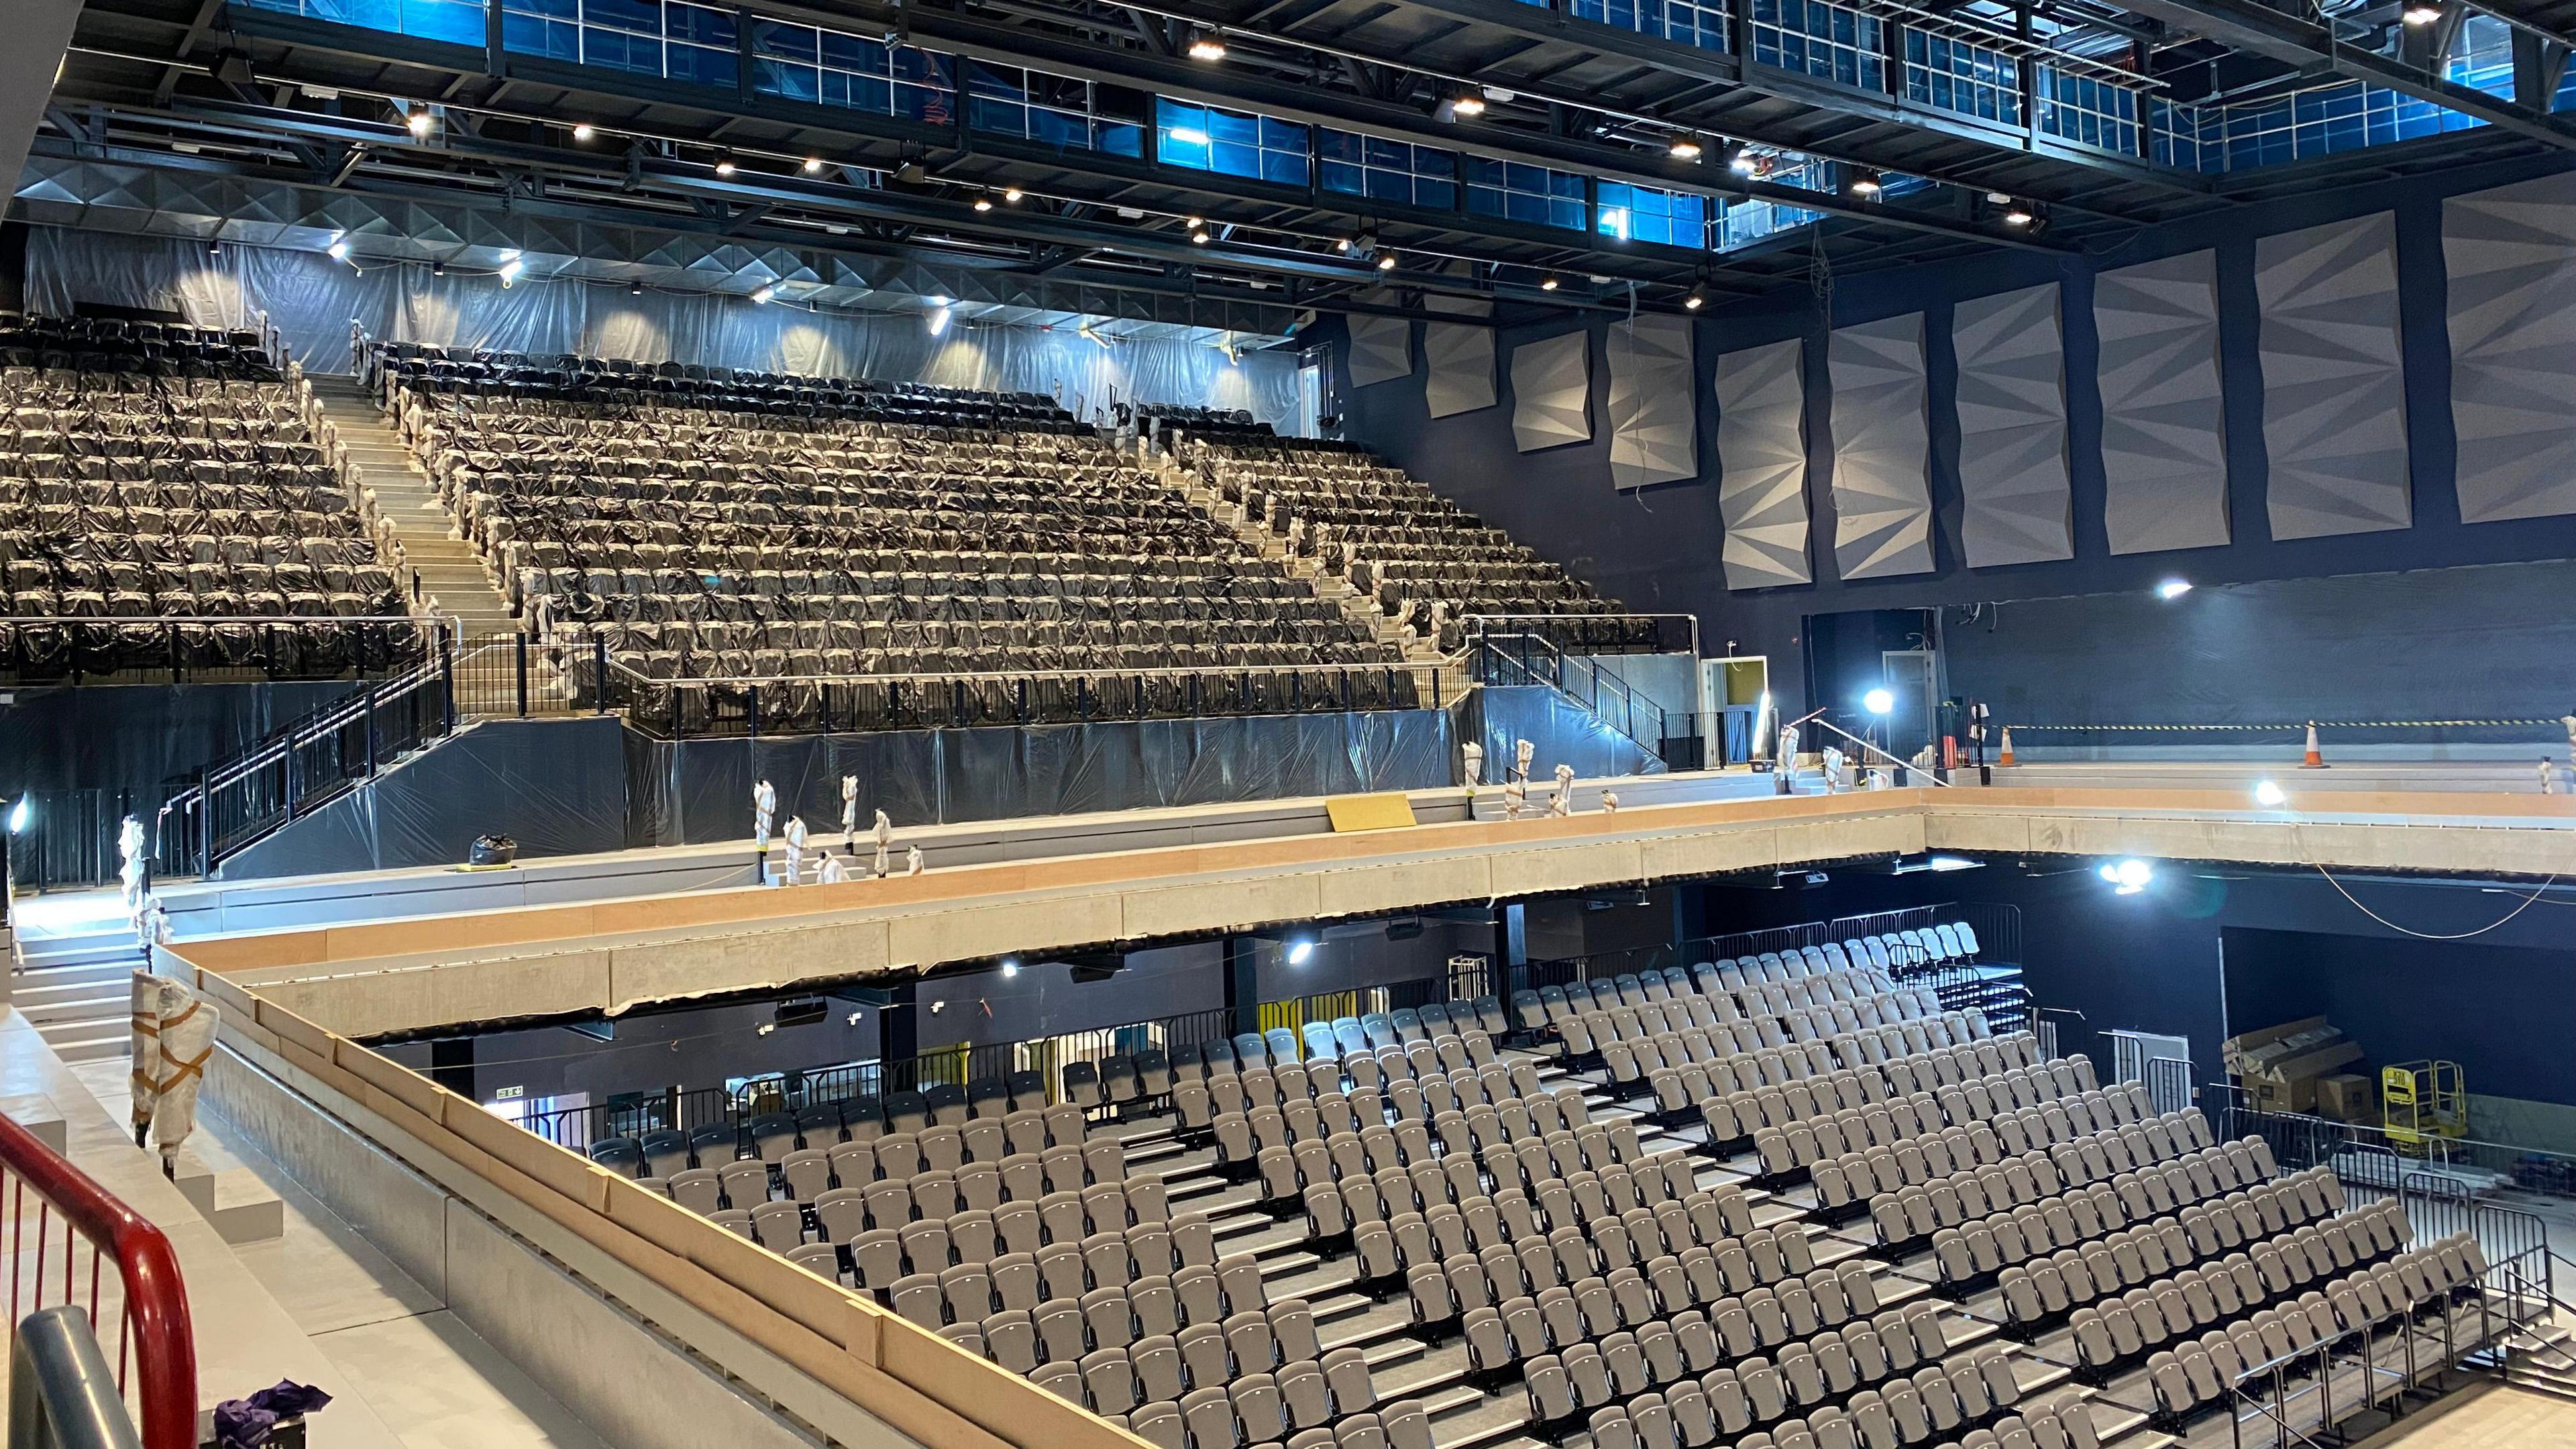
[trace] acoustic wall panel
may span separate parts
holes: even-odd
[[[1650,316],[1612,324],[1608,330],[1610,464],[1614,487],[1624,490],[1697,476],[1691,323],[1684,318]]]
[[[1929,573],[1934,567],[1931,539],[1923,315],[1916,313],[1832,331],[1829,349],[1836,570],[1843,579]]]
[[[2448,327],[2452,356],[2452,411],[2457,444],[2456,485],[2461,519],[2469,523],[2576,513],[2576,410],[2568,406],[2568,379],[2576,374],[2576,175],[2561,174],[2444,200],[2444,252],[2448,273]]]
[[[1410,354],[1410,323],[1407,319],[1353,314],[1348,316],[1350,377],[1354,386],[1367,386],[1409,376],[1413,370]]]
[[[1803,343],[1792,340],[1723,355],[1717,362],[1714,386],[1719,412],[1720,507],[1725,530],[1721,560],[1729,589],[1746,589],[1812,582],[1807,552],[1809,520],[1805,491]]]
[[[2112,553],[2129,554],[2227,544],[2230,540],[2215,297],[2214,252],[2204,250],[2098,274],[2095,297],[2106,488],[2106,519]]]
[[[1960,474],[1964,499],[1961,540],[1966,566],[1975,568],[2072,559],[2071,494],[2066,449],[2066,416],[2059,286],[2053,283],[1958,303],[1954,312]]]
[[[1517,449],[1525,453],[1589,440],[1591,433],[1589,410],[1588,333],[1581,330],[1519,346],[1513,350],[1511,368],[1515,403],[1513,425]]]
[[[2269,464],[2266,500],[2272,538],[2291,539],[2407,528],[2412,522],[2392,213],[2382,213],[2257,239],[2255,280],[2261,310],[2260,363],[2264,384],[2264,434]]]
[[[1493,332],[1487,327],[1432,322],[1424,327],[1424,350],[1429,367],[1425,393],[1430,417],[1439,418],[1491,407],[1496,403]]]

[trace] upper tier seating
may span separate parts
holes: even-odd
[[[24,676],[230,666],[299,674],[334,673],[362,662],[377,667],[418,646],[409,627],[321,621],[404,613],[394,581],[310,427],[302,394],[281,375],[255,334],[160,323],[0,316],[0,559],[7,616],[67,622],[0,624],[0,670]]]
[[[1449,653],[1465,643],[1459,620],[1471,615],[1568,616],[1549,630],[1560,642],[1594,652],[1657,648],[1654,622],[1623,613],[1561,568],[1413,478],[1349,442],[1269,437],[1264,432],[1228,429],[1208,435],[1187,434],[1178,451],[1207,484],[1288,541],[1290,547],[1377,600],[1382,610]]]
[[[934,694],[965,701],[970,722],[1410,706],[1416,686],[1394,652],[1279,562],[1260,558],[1227,528],[1133,466],[1042,396],[554,358],[388,349],[376,360],[407,438],[479,549],[552,639],[600,637],[626,671],[654,680],[867,679],[878,687],[836,711],[846,723],[903,723],[886,682],[971,678]]]

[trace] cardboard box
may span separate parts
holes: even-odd
[[[2269,1111],[2310,1112],[2318,1109],[2317,1080],[2363,1057],[2362,1049],[2323,1017],[2309,1017],[2233,1037],[2222,1043],[2222,1057],[2227,1071],[2236,1076],[2255,1108]]]
[[[2316,1079],[2316,1109],[2319,1115],[2347,1123],[2376,1123],[2380,1118],[2376,1082],[2367,1076],[2351,1073],[2333,1073]]]

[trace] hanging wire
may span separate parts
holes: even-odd
[[[2541,899],[2542,895],[2558,883],[2560,875],[2555,872],[2503,916],[2488,924],[2468,931],[2455,933],[2436,933],[2419,931],[2390,920],[2370,908],[2356,897],[2321,864],[2311,859],[2301,831],[2301,822],[2294,818],[2290,822],[2295,842],[2304,861],[2331,885],[2348,902],[2370,919],[2384,927],[2410,938],[2437,942],[2466,940],[2501,928]]]

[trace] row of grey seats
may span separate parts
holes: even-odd
[[[2402,1209],[2393,1201],[2298,1228],[2140,1287],[2101,1292],[2089,1303],[2070,1303],[2065,1312],[2074,1334],[2080,1364],[2098,1379],[2155,1350],[2270,1307],[2306,1302],[2304,1293],[2315,1288],[2322,1304],[2324,1287],[2356,1269],[2389,1259],[2404,1249],[2410,1233]]]
[[[1697,1078],[1676,1070],[1675,1077],[1687,1089],[1705,1084],[1706,1090],[1675,1094],[1698,1108],[1714,1143],[1742,1142],[1762,1127],[1785,1128],[1798,1122],[1905,1100],[1934,1102],[1947,1122],[1989,1118],[2007,1110],[2066,1102],[2059,1110],[2073,1111],[2070,1099],[2096,1103],[2101,1089],[2082,1086],[2071,1058],[2063,1082],[2051,1063],[2037,1060],[2037,1042],[2023,1034],[2010,1034],[1959,1047],[1943,1047],[1877,1062],[1863,1062],[1777,1084],[1738,1085],[1737,1062],[1727,1061],[1723,1074],[1704,1068]],[[1658,1081],[1659,1107],[1665,1083]]]
[[[1047,1299],[1034,1307],[1011,1305],[981,1320],[948,1328],[973,1326],[981,1336],[984,1355],[1025,1375],[1044,1363],[1075,1362],[1101,1349],[1141,1347],[1151,1357],[1168,1348],[1199,1387],[1221,1382],[1233,1372],[1272,1369],[1282,1362],[1315,1361],[1322,1354],[1311,1305],[1299,1297],[1265,1303],[1257,1268],[1229,1259],[1224,1279],[1233,1280],[1233,1295],[1224,1296],[1219,1276],[1203,1272],[1090,1290],[1077,1298]],[[1182,1385],[1150,1397],[1176,1398]]]
[[[1621,1186],[1610,1189],[1628,1203],[1678,1196],[1696,1185],[1696,1167],[1680,1152],[1649,1157],[1633,1121],[1587,1124],[1580,1128],[1494,1144],[1480,1152],[1438,1152],[1415,1156],[1399,1164],[1376,1166],[1360,1133],[1257,1150],[1252,1164],[1266,1202],[1295,1202],[1307,1186],[1368,1176],[1380,1182],[1411,1180],[1411,1193],[1429,1200],[1452,1200],[1469,1192],[1524,1188],[1536,1192],[1543,1183],[1592,1173],[1608,1189],[1614,1172]],[[1668,1170],[1678,1170],[1679,1182],[1667,1181]]]
[[[2100,1440],[2089,1409],[2081,1397],[2065,1394],[2044,1407],[2027,1406],[1966,1431],[1951,1445],[1940,1440],[1960,1427],[1942,1428],[1933,1416],[1933,1407],[1910,1381],[1856,1394],[1843,1409],[1827,1408],[1803,1418],[1789,1418],[1766,1432],[1755,1432],[1737,1441],[1736,1449],[1916,1449],[2099,1449]],[[1601,1449],[1630,1449],[1614,1435]],[[1651,1449],[1642,1431],[1635,1440],[1640,1449]],[[1686,1436],[1680,1441],[1688,1449],[1697,1448]],[[1682,1416],[1675,1410],[1677,1429]]]
[[[2337,1254],[2337,1243],[2370,1256],[2366,1238],[2391,1230],[2366,1212],[2293,1221],[2286,1211],[2268,1220],[2250,1197],[2223,1214],[2198,1205],[2133,1229],[2122,1228],[2000,1270],[1998,1280],[2009,1321],[2029,1326],[2056,1321],[2076,1308],[2133,1289],[2169,1281],[2191,1299],[2203,1292],[2203,1278],[2222,1306],[2234,1292],[2291,1272],[2283,1255]],[[2218,1285],[2205,1266],[2236,1274],[2234,1285]],[[2304,1216],[2308,1195],[2294,1186],[2290,1195]],[[2390,1251],[2399,1244],[2393,1237],[2382,1247]],[[2241,1262],[2229,1255],[2243,1249]]]
[[[2014,1107],[1987,1118],[1967,1110],[1963,1094],[1958,1115],[1945,1121],[1936,1101],[1930,1112],[1910,1098],[1883,1109],[1853,1109],[1754,1133],[1754,1143],[1765,1173],[1783,1176],[1804,1170],[1817,1181],[1820,1202],[1832,1208],[1868,1194],[1935,1179],[1978,1163],[2075,1146],[2097,1136],[2142,1133],[2154,1144],[2172,1131],[2146,1112],[2152,1105],[2143,1092],[2117,1088],[2099,1094],[2089,1105],[2080,1097],[2042,1107]],[[1881,1151],[1890,1154],[1899,1165],[1893,1183],[1886,1178]],[[1859,1155],[1871,1179],[1864,1184],[1846,1159]],[[1957,1151],[1961,1133],[1972,1143],[1970,1154]],[[1949,1166],[1942,1164],[1940,1144],[1948,1144]]]
[[[1402,1270],[1418,1324],[1440,1324],[1469,1310],[1588,1281],[1605,1282],[1615,1295],[1650,1292],[1677,1307],[1706,1303],[1819,1272],[1805,1229],[1790,1223],[1778,1229],[1754,1228],[1710,1240],[1686,1214],[1667,1223],[1662,1214],[1608,1216],[1533,1233],[1508,1243],[1475,1244],[1474,1233],[1450,1233],[1422,1224],[1367,1225],[1380,1257],[1378,1279]],[[1371,1266],[1369,1245],[1360,1247],[1364,1274]]]
[[[1706,1063],[1740,1053],[1791,1046],[1895,1026],[1903,1037],[1903,1025],[1940,1015],[1937,999],[1894,992],[1857,1003],[1837,1002],[1829,1006],[1802,1007],[1709,1026],[1630,1036],[1602,1036],[1614,1020],[1608,1012],[1579,1017],[1559,1028],[1561,1036],[1576,1057],[1600,1056],[1613,1081],[1624,1086],[1648,1080],[1653,1071],[1690,1062]],[[1922,1034],[1925,1045],[1937,1045],[1928,1028]]]
[[[2488,1267],[2473,1235],[2464,1233],[2339,1278],[2322,1291],[2302,1294],[2296,1303],[2266,1308],[2251,1318],[2148,1356],[2147,1370],[2159,1413],[2175,1424],[2203,1408],[2230,1402],[2238,1385],[2250,1379],[2257,1395],[2269,1402],[2274,1378],[2318,1377],[2318,1368],[2332,1373],[2331,1355],[2309,1356],[2353,1335],[2364,1334],[2354,1358],[2369,1358],[2338,1406],[2333,1391],[2305,1393],[2303,1418],[2325,1428],[2381,1397],[2392,1378],[2420,1382],[2486,1340],[2485,1325],[2445,1325],[2422,1340],[2440,1351],[2426,1355],[2416,1343],[2400,1344],[2393,1354],[2364,1331],[2390,1325],[2458,1297],[2474,1297]]]
[[[1396,1101],[1399,1115],[1422,1116],[1404,1105],[1436,1088],[1457,1097],[1469,1078],[1480,1078],[1479,1097],[1489,1100],[1502,1095],[1529,1096],[1542,1090],[1536,1064],[1524,1057],[1505,1064],[1494,1055],[1489,1038],[1479,1031],[1472,1038],[1444,1037],[1441,1045],[1421,1041],[1408,1050],[1388,1046],[1373,1053],[1246,1069],[1197,1079],[1174,1076],[1161,1091],[1140,1092],[1146,1098],[1170,1093],[1185,1125],[1203,1125],[1216,1115],[1329,1100],[1334,1095]],[[1361,1107],[1359,1121],[1367,1124],[1367,1107]]]
[[[2192,1110],[2038,1150],[1957,1168],[1947,1175],[1932,1175],[1936,1157],[1878,1148],[1837,1159],[1853,1202],[1867,1200],[1871,1221],[1885,1246],[1900,1247],[1928,1239],[1932,1232],[2060,1193],[2068,1187],[2111,1181],[2123,1172],[2137,1171],[2216,1146],[2204,1117]],[[2194,1158],[2184,1170],[2195,1177],[2205,1175],[2222,1190],[2269,1179],[2277,1171],[2257,1138]],[[1904,1182],[1918,1160],[1923,1164],[1923,1175]],[[2150,1135],[2149,1125],[2164,1125],[2165,1132]]]
[[[2320,1168],[2207,1196],[2203,1189],[2217,1187],[2213,1178],[2196,1184],[2178,1162],[2158,1171],[2128,1175],[2130,1181],[2091,1185],[1995,1214],[1959,1228],[1942,1228],[1932,1235],[1933,1260],[1944,1284],[1965,1285],[2061,1250],[2090,1250],[2098,1240],[2107,1246],[2124,1271],[2142,1271],[2150,1278],[2168,1270],[2155,1266],[2181,1251],[2205,1257],[2265,1233],[2327,1217],[2343,1209],[2345,1198],[2330,1169]],[[2140,1259],[2140,1269],[2128,1268],[2132,1256]]]
[[[1051,1230],[1041,1230],[1026,1204],[1011,1204],[998,1212],[970,1211],[888,1227],[844,1210],[824,1215],[821,1242],[841,1247],[861,1287],[883,1291],[905,1274],[944,1272],[950,1265],[989,1266],[1004,1292],[1020,1307],[1048,1296],[1076,1296],[1084,1285],[1107,1286],[1217,1262],[1212,1228],[1205,1214],[1186,1211],[1169,1222],[1126,1224],[1110,1219],[1096,1222],[1075,1211],[1059,1214]],[[1034,1275],[1027,1295],[1017,1290],[1022,1273]],[[780,1221],[780,1237],[796,1229],[793,1220]],[[784,1252],[765,1235],[764,1244]]]
[[[1332,1089],[1315,1099],[1292,1098],[1282,1105],[1224,1109],[1203,1116],[1185,1102],[1186,1089],[1175,1088],[1176,1110],[1183,1127],[1203,1126],[1216,1145],[1221,1165],[1247,1161],[1263,1149],[1362,1136],[1376,1167],[1427,1156],[1429,1136],[1436,1131],[1451,1151],[1594,1126],[1581,1087],[1572,1084],[1522,1095],[1520,1086],[1496,1064],[1488,1073],[1441,1074],[1397,1083],[1387,1092],[1361,1086],[1347,1093]]]

